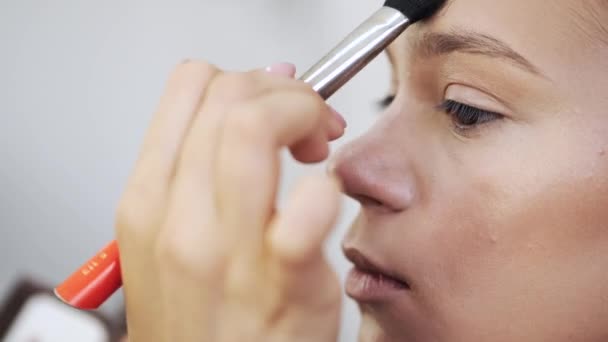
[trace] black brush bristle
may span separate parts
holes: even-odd
[[[386,0],[384,7],[385,6],[390,7],[398,10],[401,12],[413,23],[431,16],[438,10],[443,6],[446,0]]]

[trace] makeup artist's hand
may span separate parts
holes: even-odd
[[[274,210],[279,177],[280,150],[286,146],[300,162],[318,162],[328,157],[328,141],[343,135],[344,123],[307,84],[293,79],[294,66],[282,64],[267,69],[243,73],[224,72],[206,63],[189,61],[178,65],[173,72],[144,142],[141,154],[121,200],[117,215],[117,236],[120,248],[130,342],[177,341],[335,341],[338,333],[341,292],[337,277],[323,256],[322,245],[338,215],[340,190],[337,182],[329,175],[322,174],[303,179],[281,210]]]

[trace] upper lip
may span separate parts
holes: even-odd
[[[349,261],[353,263],[356,268],[364,272],[379,274],[386,277],[391,278],[403,284],[408,288],[410,288],[410,285],[408,281],[390,269],[376,263],[363,253],[357,249],[353,247],[343,247],[343,251],[345,256]]]

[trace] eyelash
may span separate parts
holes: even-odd
[[[446,113],[451,117],[453,122],[457,129],[463,131],[483,125],[495,120],[503,118],[502,114],[480,109],[475,107],[451,100],[446,100],[437,107]]]
[[[377,102],[379,109],[383,110],[389,107],[394,101],[396,96],[394,95],[389,94]]]
[[[481,109],[452,100],[445,100],[435,108],[449,115],[456,129],[460,131],[466,131],[488,123],[495,120],[502,119],[504,115],[494,112]],[[382,109],[389,107],[395,99],[395,95],[389,95],[378,102],[379,107]]]

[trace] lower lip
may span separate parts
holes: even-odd
[[[366,272],[356,268],[353,268],[348,275],[346,280],[345,289],[347,295],[355,300],[364,302],[375,301],[379,301],[391,299],[397,296],[401,296],[408,291],[408,287],[401,283],[390,278],[383,276]]]

